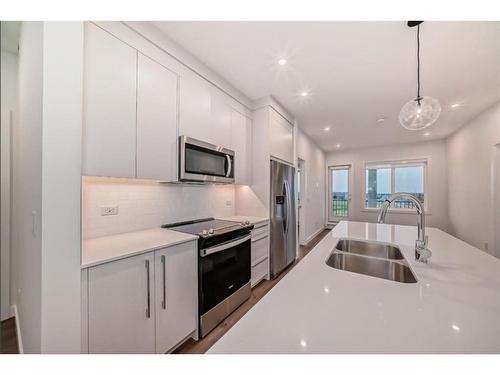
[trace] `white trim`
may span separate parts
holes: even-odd
[[[340,219],[336,221],[347,220],[351,217],[351,210],[353,209],[352,198],[354,190],[354,180],[353,171],[354,169],[353,164],[339,164],[327,166],[327,217],[327,221],[331,222],[335,222],[335,219]],[[347,181],[348,187],[348,209],[347,216],[341,217],[332,216],[332,195],[333,191],[332,186],[332,175],[331,171],[335,170],[348,170],[348,177]]]
[[[307,237],[305,241],[305,245],[306,245],[316,236],[326,228],[325,226],[321,226],[319,229],[308,237]]]
[[[430,215],[430,202],[429,191],[428,176],[431,162],[429,157],[421,157],[423,158],[405,159],[401,160],[364,162],[364,169],[362,175],[361,204],[361,212],[378,212],[378,208],[372,208],[366,207],[366,170],[371,169],[384,168],[391,169],[391,193],[395,193],[395,176],[394,169],[400,167],[411,167],[420,166],[424,167],[423,183],[424,187],[424,208],[426,215]],[[389,207],[388,212],[393,213],[410,214],[415,212],[414,210]]]
[[[18,350],[19,354],[24,354],[24,352],[22,340],[20,325],[20,321],[17,306],[17,304],[15,304],[11,306],[12,315],[13,315],[15,319],[16,329],[17,340],[18,346]]]

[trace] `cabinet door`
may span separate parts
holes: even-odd
[[[293,126],[274,110],[271,110],[270,117],[269,139],[270,143],[270,155],[293,164],[293,156]]]
[[[213,136],[210,127],[211,99],[211,93],[207,82],[194,74],[185,74],[180,77],[180,92],[179,135],[183,135],[204,141],[213,143]]]
[[[85,33],[84,74],[84,123],[83,146],[83,175],[122,177],[135,177],[136,149],[136,83],[137,51],[100,28],[90,23],[86,23]]]
[[[250,166],[251,154],[251,125],[250,120],[240,113],[232,109],[231,116],[231,147],[235,152],[235,159],[234,163],[235,173],[235,184],[245,184],[249,185],[251,183],[250,178],[251,170]]]
[[[211,96],[210,133],[207,142],[219,145],[225,148],[231,148],[231,124],[232,110],[227,101],[226,95],[216,88],[212,88],[211,92]]]
[[[88,275],[88,311],[89,353],[155,353],[154,272],[154,253],[147,253],[89,268]]]
[[[138,58],[137,85],[137,178],[146,179],[153,179],[163,181],[176,181],[177,143],[177,75],[153,60],[139,53]]]
[[[156,294],[155,302],[156,316],[156,353],[164,353],[169,351],[197,329],[198,313],[198,302],[197,245],[195,241],[190,242],[163,249],[155,252],[155,260],[156,268],[155,272]]]

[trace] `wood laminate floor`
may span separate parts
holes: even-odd
[[[313,238],[307,245],[299,247],[299,252],[298,257],[295,262],[284,271],[274,280],[265,280],[259,283],[252,291],[250,298],[246,301],[222,322],[217,327],[201,340],[197,341],[190,339],[173,352],[176,354],[203,354],[213,345],[240,319],[266,294],[302,259],[312,250],[320,240],[324,238],[331,229],[325,229]]]
[[[0,354],[18,354],[18,347],[16,331],[16,327],[15,318],[10,318],[0,322],[1,326],[0,333]]]

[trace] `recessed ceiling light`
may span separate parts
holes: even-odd
[[[304,91],[299,94],[303,97],[309,96],[308,95],[310,94],[306,91]]]
[[[337,145],[334,147],[339,148],[341,147],[341,144],[335,144]]]
[[[427,132],[422,135],[426,137],[431,135],[431,133],[429,132]]]
[[[377,119],[376,123],[379,124],[380,124],[384,123],[386,119],[384,118],[381,118]]]
[[[460,107],[460,104],[459,103],[455,103],[451,105],[451,108],[455,108]]]
[[[326,132],[330,131],[332,129],[329,127],[325,127],[324,130]]]
[[[285,65],[287,62],[287,60],[283,58],[282,58],[278,60],[278,64],[281,65]]]

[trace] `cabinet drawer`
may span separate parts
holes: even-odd
[[[268,258],[267,258],[262,261],[256,265],[252,267],[251,272],[251,284],[252,288],[254,286],[260,281],[267,276],[268,270]]]
[[[252,240],[255,240],[261,238],[263,234],[268,235],[268,226],[266,223],[265,225],[258,227],[252,230]]]
[[[258,263],[263,260],[263,259],[268,257],[268,249],[269,237],[266,235],[254,241],[252,241],[251,248],[251,262],[252,266],[256,265]]]

